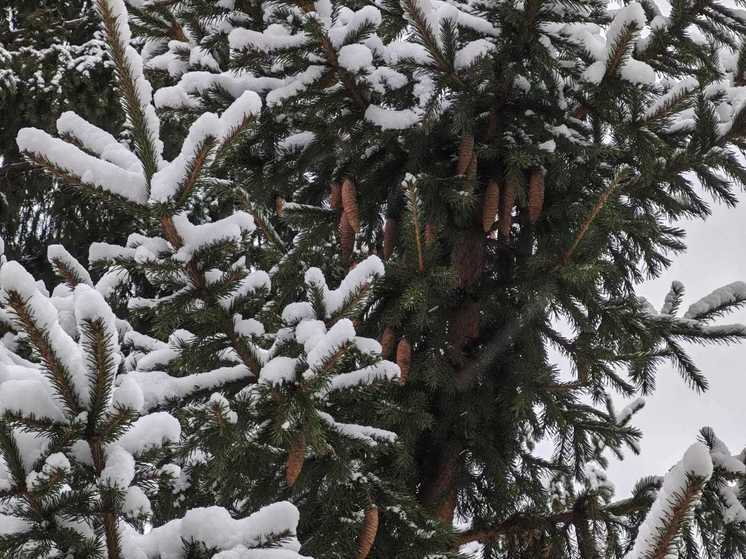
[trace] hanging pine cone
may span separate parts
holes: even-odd
[[[379,512],[376,505],[370,505],[365,511],[363,524],[358,541],[358,549],[356,559],[366,559],[370,552],[374,543],[377,534],[379,523]]]
[[[347,217],[349,223],[356,234],[360,228],[356,189],[354,182],[347,176],[342,183],[341,192],[342,205],[344,213]]]
[[[407,381],[411,366],[412,346],[406,338],[402,338],[397,346],[396,355],[396,362],[400,369],[401,377],[401,382],[404,383]]]
[[[464,175],[469,168],[473,158],[474,152],[474,136],[471,134],[465,134],[459,146],[458,152],[457,175]]]
[[[394,346],[395,342],[395,334],[392,328],[387,326],[384,329],[383,333],[381,337],[381,344],[382,348],[381,355],[383,359],[388,359],[390,356]]]
[[[509,240],[512,224],[512,214],[517,186],[518,179],[513,174],[506,179],[505,187],[501,190],[499,200],[498,231],[500,236],[505,240]]]
[[[340,217],[339,229],[341,253],[344,261],[349,260],[353,251],[355,239],[355,233],[348,220],[347,214],[343,212]]]
[[[280,196],[276,196],[275,201],[275,206],[276,212],[279,217],[282,217],[284,212],[285,200]]]
[[[305,458],[305,436],[300,432],[290,447],[286,467],[286,480],[289,487],[293,486],[301,472]]]
[[[424,232],[425,242],[427,246],[431,245],[435,241],[437,237],[437,229],[435,225],[431,223],[426,223]]]
[[[533,168],[530,173],[528,191],[528,208],[529,222],[534,225],[541,215],[543,209],[545,188],[544,179],[544,173],[542,169],[538,168]]]
[[[398,224],[394,218],[387,218],[384,226],[383,245],[383,253],[384,259],[390,258],[393,253],[397,234]]]
[[[499,200],[499,189],[498,182],[493,179],[489,181],[484,194],[482,219],[483,229],[485,233],[489,232],[491,230],[497,215]]]
[[[330,197],[329,195],[330,207],[333,209],[339,209],[341,206],[341,188],[340,184],[336,182],[332,182],[330,186]]]

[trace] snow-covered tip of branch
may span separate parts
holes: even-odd
[[[58,275],[62,276],[70,287],[74,287],[79,284],[84,284],[89,286],[93,285],[90,275],[86,269],[61,245],[57,244],[53,245],[49,245],[47,249],[47,259],[53,266]]]
[[[127,120],[133,128],[136,150],[148,177],[152,175],[160,165],[163,148],[163,143],[160,139],[160,122],[152,102],[152,86],[145,76],[143,60],[139,54],[130,44],[132,37],[127,9],[124,0],[97,0],[96,7],[102,18],[110,48],[117,69]]]
[[[73,145],[53,137],[41,130],[34,128],[22,128],[17,135],[17,143],[20,150],[29,155],[38,163],[50,171],[60,173],[67,179],[85,185],[97,187],[136,203],[144,203],[147,198],[147,188],[145,177],[140,173],[125,170],[114,164],[89,155]]]
[[[746,282],[738,281],[719,288],[715,290],[690,306],[684,316],[685,319],[699,320],[705,320],[713,317],[728,309],[746,302]]]
[[[123,145],[118,142],[111,134],[90,123],[72,111],[66,111],[59,117],[56,124],[58,133],[63,136],[68,136],[76,140],[85,149],[97,155],[103,159],[129,171],[142,173],[142,165],[136,155]]]
[[[0,268],[0,286],[8,295],[9,303],[21,328],[29,335],[32,343],[44,358],[47,375],[53,383],[58,396],[65,404],[69,412],[76,414],[86,407],[89,399],[88,384],[80,348],[59,323],[57,310],[48,297],[39,291],[31,275],[18,262],[10,261]]]
[[[246,518],[235,520],[225,508],[215,506],[191,509],[182,519],[173,520],[142,535],[132,535],[131,542],[142,549],[147,557],[181,557],[184,542],[200,542],[207,548],[221,551],[213,559],[230,559],[244,557],[272,556],[285,559],[302,558],[297,553],[301,546],[294,535],[299,521],[299,513],[295,506],[287,502],[278,502],[267,506]],[[264,547],[269,543],[275,543],[276,547],[254,553],[249,550],[256,547]]]
[[[334,290],[329,290],[322,272],[317,268],[310,268],[305,275],[305,282],[308,286],[319,289],[323,294],[323,301],[328,318],[348,304],[351,297],[373,278],[383,276],[385,272],[383,263],[378,256],[372,255],[355,266],[342,281],[339,287]]]
[[[666,557],[676,540],[682,523],[690,513],[702,490],[705,483],[713,473],[713,465],[708,447],[701,443],[694,443],[686,452],[680,462],[667,473],[657,497],[640,528],[632,550],[626,555],[624,559],[650,559]]]
[[[179,155],[171,162],[154,174],[151,184],[151,199],[157,202],[166,202],[178,194],[194,186],[199,177],[201,169],[209,162],[210,151],[217,143],[230,141],[246,124],[249,119],[260,112],[262,105],[261,100],[255,92],[246,91],[227,108],[220,117],[213,113],[204,113],[191,125],[187,137],[184,141]]]
[[[419,123],[420,118],[416,112],[410,109],[399,110],[389,109],[376,105],[369,105],[365,112],[365,119],[369,122],[385,130],[401,130],[413,127]]]
[[[217,243],[225,241],[238,242],[244,233],[252,233],[256,228],[252,217],[247,212],[239,211],[231,215],[215,222],[196,225],[191,224],[184,212],[173,217],[174,225],[179,236],[183,242],[183,246],[175,253],[174,258],[185,262],[189,260],[195,252]]]

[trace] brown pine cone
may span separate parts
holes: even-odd
[[[457,175],[464,175],[468,170],[473,158],[474,152],[474,136],[471,134],[465,134],[459,146],[458,152]]]
[[[332,182],[330,186],[330,197],[329,195],[330,207],[333,209],[339,209],[341,206],[341,185],[336,182]]]
[[[358,541],[358,549],[356,559],[366,559],[371,551],[377,534],[379,523],[379,511],[376,505],[370,505],[365,512],[363,524]]]
[[[349,177],[345,177],[341,189],[341,195],[343,210],[351,227],[355,233],[359,232],[360,226],[359,215],[357,203],[357,196],[355,184]]]
[[[384,360],[389,358],[394,347],[395,341],[395,333],[392,328],[387,326],[384,330],[380,341],[382,348],[381,355]]]
[[[512,212],[515,200],[515,195],[518,184],[518,179],[514,176],[509,176],[506,181],[505,186],[500,193],[500,197],[498,221],[498,228],[499,236],[505,240],[509,240],[512,226]]]
[[[407,381],[411,367],[412,349],[411,345],[406,338],[401,338],[397,346],[396,355],[396,362],[400,369],[401,377],[401,382],[404,383]]]
[[[295,483],[301,472],[305,459],[305,436],[300,432],[290,447],[286,465],[286,480],[289,487],[292,487]]]
[[[347,213],[343,212],[340,217],[339,228],[341,251],[344,262],[345,261],[349,260],[353,251],[355,239],[355,232],[349,222]]]

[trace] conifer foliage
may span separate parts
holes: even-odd
[[[30,162],[132,223],[126,244],[92,243],[87,270],[63,246],[49,246],[48,261],[62,282],[50,293],[16,262],[1,262],[0,369],[0,557],[134,559],[401,558],[452,557],[471,552],[487,557],[653,558],[746,555],[745,464],[708,427],[664,478],[643,478],[628,498],[616,499],[605,470],[610,457],[637,450],[641,434],[632,424],[662,362],[671,361],[694,391],[707,389],[707,379],[686,354],[684,343],[729,343],[746,337],[746,325],[720,323],[719,318],[746,303],[746,284],[739,282],[718,289],[682,311],[684,287],[675,281],[660,310],[634,293],[637,282],[663,272],[684,242],[675,220],[708,215],[704,193],[730,205],[746,177],[741,153],[746,133],[744,15],[716,1],[675,2],[666,13],[652,0],[616,6],[597,0],[575,2],[422,0],[212,1],[96,0],[96,7],[114,71],[127,134],[120,139],[69,111],[57,120],[57,136],[33,127],[19,131],[17,144]],[[573,378],[561,373],[550,349],[567,358]],[[551,457],[536,451],[539,441],[555,445]],[[616,394],[632,399],[621,411],[612,405]]]

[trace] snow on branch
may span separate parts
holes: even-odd
[[[746,302],[746,283],[738,281],[719,288],[715,290],[690,306],[684,315],[684,319],[701,320],[707,320],[718,316],[724,312],[737,308]]]
[[[96,0],[96,7],[103,21],[109,48],[115,64],[119,86],[123,96],[123,104],[128,124],[132,127],[135,150],[142,164],[146,179],[150,180],[160,166],[163,144],[160,138],[160,122],[152,102],[152,86],[144,76],[142,58],[130,44],[131,38],[127,9],[123,0]]]
[[[667,557],[674,547],[682,524],[687,520],[707,481],[713,473],[713,465],[708,448],[701,443],[695,443],[686,452],[682,460],[671,469],[666,475],[659,493],[639,530],[632,549],[624,559],[659,559]]]
[[[98,156],[102,159],[129,171],[142,173],[142,165],[137,156],[107,132],[90,123],[72,111],[66,111],[58,119],[56,125],[58,133],[65,139],[70,139],[78,142],[82,148]]]
[[[90,275],[86,269],[61,245],[49,245],[47,248],[47,259],[53,266],[57,274],[63,278],[69,287],[73,288],[79,284],[84,284],[89,286],[93,285]]]
[[[19,149],[30,156],[37,164],[49,171],[62,176],[62,178],[82,185],[97,187],[136,203],[144,203],[147,198],[147,187],[145,179],[141,173],[126,170],[112,163],[97,158],[84,152],[75,146],[64,141],[53,137],[41,130],[34,128],[25,128],[18,131],[17,142]]]
[[[8,303],[20,328],[28,335],[32,344],[42,357],[47,375],[68,412],[74,417],[84,409],[89,399],[87,378],[80,348],[61,326],[58,319],[58,311],[46,296],[39,291],[31,275],[18,262],[12,261],[5,264],[0,270],[0,286],[7,293]]]
[[[234,519],[226,508],[215,506],[191,509],[183,518],[174,520],[153,529],[146,534],[129,533],[124,536],[125,547],[138,548],[148,557],[181,557],[183,548],[185,542],[202,543],[206,548],[219,551],[212,559],[231,559],[257,557],[274,557],[286,559],[302,558],[299,552],[300,544],[295,536],[299,515],[296,507],[288,502],[278,502],[264,507],[246,518]]]

